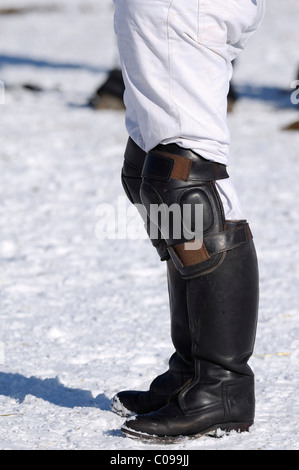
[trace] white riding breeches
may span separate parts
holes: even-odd
[[[124,97],[126,108],[126,125],[128,133],[138,146],[147,152],[159,144],[175,143],[181,147],[190,149],[207,159],[228,165],[230,136],[227,121],[227,97],[232,71],[232,62],[244,48],[248,39],[258,27],[262,19],[264,8],[264,0],[114,0],[115,8],[115,27],[122,70],[126,88]],[[238,198],[230,179],[217,182],[227,219],[239,219],[243,217]]]

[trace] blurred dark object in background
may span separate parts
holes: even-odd
[[[21,7],[4,7],[0,8],[0,15],[13,15],[22,14],[20,15],[39,12],[56,12],[62,10],[60,9],[62,8],[57,5],[48,4],[46,5],[32,5]]]
[[[228,102],[227,109],[228,113],[229,113],[233,112],[233,108],[238,98],[238,97],[233,84],[231,82],[228,95]]]
[[[111,109],[116,110],[124,110],[125,108],[123,100],[123,96],[125,88],[123,80],[122,73],[120,69],[113,69],[109,74],[106,80],[95,92],[91,97],[88,104],[95,110]]]

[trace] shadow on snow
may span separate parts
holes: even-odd
[[[100,394],[94,398],[90,391],[79,389],[68,388],[61,383],[58,378],[41,379],[36,377],[29,377],[29,378],[17,373],[6,373],[0,372],[0,394],[14,399],[19,402],[23,402],[27,395],[31,395],[58,406],[70,408],[79,407],[94,407],[99,408],[102,410],[110,410],[110,399],[104,394]]]
[[[107,69],[103,67],[91,65],[83,63],[78,63],[58,62],[50,60],[41,59],[23,56],[13,56],[4,54],[0,54],[0,69],[5,66],[13,66],[17,67],[22,66],[27,66],[41,68],[61,69],[68,70],[84,70],[89,72],[98,74],[101,73],[106,73]]]
[[[238,85],[236,84],[235,88],[238,99],[248,99],[262,102],[267,103],[272,106],[278,109],[284,109],[288,108],[295,109],[299,107],[292,103],[291,98],[292,93],[296,94],[297,99],[298,98],[299,92],[297,92],[291,88],[287,89],[271,86],[259,86],[248,84]]]

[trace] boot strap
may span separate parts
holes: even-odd
[[[142,173],[142,177],[149,178],[166,182],[171,179],[175,179],[185,181],[196,181],[207,182],[221,179],[225,179],[229,177],[225,165],[213,162],[205,159],[191,150],[181,148],[176,145],[172,146],[167,144],[167,151],[163,149],[164,145],[160,145],[149,152],[151,158],[146,158]]]
[[[192,244],[196,243],[193,241],[173,246],[168,248],[174,263],[179,270],[183,268],[195,265],[209,260],[213,255],[217,255],[236,248],[241,245],[249,242],[253,237],[248,223],[243,223],[216,234],[205,237],[200,249],[192,249]]]

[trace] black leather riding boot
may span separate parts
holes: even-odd
[[[179,274],[170,257],[165,242],[158,233],[157,237],[151,240],[159,255],[161,260],[167,262],[167,273],[170,309],[171,331],[171,337],[175,351],[169,361],[169,367],[167,371],[154,379],[147,391],[124,390],[120,392],[112,399],[111,406],[113,411],[124,416],[148,412],[159,409],[169,401],[170,397],[192,378],[194,372],[191,351],[191,340],[189,330],[189,320],[186,302],[186,282]],[[125,153],[125,159],[122,171],[122,182],[127,195],[130,201],[135,204],[142,204],[139,193],[141,184],[141,173],[146,155],[130,138]],[[146,217],[144,223],[149,226],[150,220]]]
[[[169,441],[186,436],[198,436],[219,429],[244,431],[248,430],[254,419],[255,404],[254,391],[254,375],[248,364],[254,346],[258,308],[258,271],[256,255],[251,233],[246,221],[225,221],[222,206],[214,181],[218,178],[225,177],[225,169],[203,159],[192,152],[171,145],[158,147],[148,154],[144,167],[141,197],[150,214],[151,204],[164,203],[168,206],[175,203],[179,205],[190,204],[194,210],[195,204],[203,204],[203,245],[190,245],[194,241],[173,238],[171,230],[167,234],[162,224],[161,230],[176,268],[186,283],[186,294],[194,367],[194,375],[191,381],[172,398],[170,403],[156,411],[136,416],[133,420],[128,419],[122,427],[122,432],[131,437]]]

